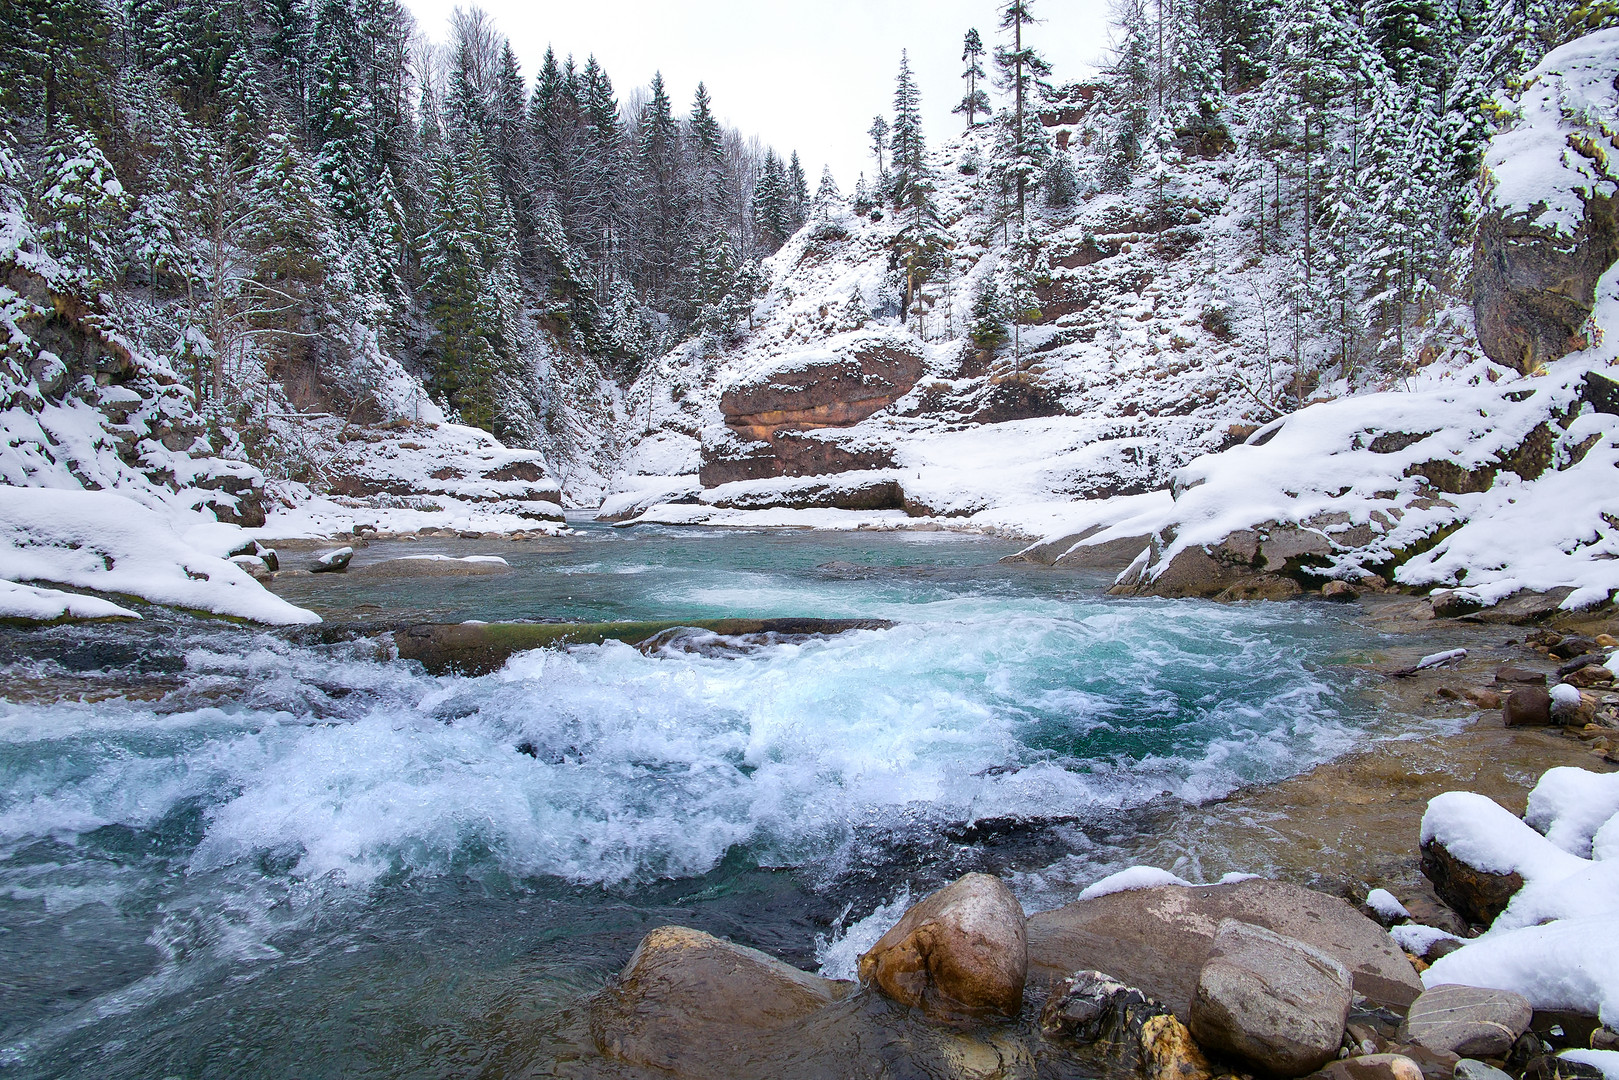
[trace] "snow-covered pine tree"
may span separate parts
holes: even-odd
[[[988,96],[981,84],[986,75],[981,62],[985,51],[981,37],[976,28],[971,28],[965,33],[962,60],[965,66],[961,78],[967,84],[963,97],[952,111],[957,114],[965,114],[967,131],[976,126],[976,116],[980,113],[988,115],[992,110]]]
[[[874,117],[872,124],[867,133],[871,140],[871,149],[876,159],[877,165],[877,174],[879,186],[886,175],[885,156],[888,147],[889,135],[889,126],[887,120],[880,114]]]
[[[788,237],[791,194],[787,177],[780,160],[772,150],[767,150],[763,167],[753,193],[753,218],[758,231],[758,239],[763,254],[770,254],[779,249]]]
[[[90,132],[59,126],[41,175],[37,204],[39,220],[37,235],[64,266],[79,270],[87,288],[100,289],[119,273],[122,250],[122,233],[129,197],[110,162]]]
[[[1010,123],[1003,126],[1010,156],[1005,162],[1011,182],[1015,185],[1019,222],[1025,221],[1025,205],[1028,188],[1042,170],[1040,144],[1032,137],[1036,125],[1029,122],[1031,116],[1038,122],[1037,92],[1044,87],[1051,70],[1049,63],[1025,39],[1025,30],[1039,21],[1031,14],[1032,0],[1006,0],[1000,8],[1001,28],[1010,34],[1010,44],[997,49],[995,59],[1002,74],[1003,86],[1011,98]]]

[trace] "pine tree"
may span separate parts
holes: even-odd
[[[975,118],[978,113],[991,113],[990,99],[980,85],[985,76],[982,60],[985,50],[978,31],[972,27],[965,35],[962,58],[965,68],[961,77],[967,84],[963,99],[952,111],[958,114],[965,114],[967,129],[971,130],[976,124]]]
[[[887,150],[889,137],[889,126],[887,120],[879,115],[873,118],[873,122],[867,133],[872,140],[871,149],[877,160],[877,175],[880,183],[886,174],[885,161],[885,154]]]
[[[681,150],[679,132],[661,74],[655,73],[651,87],[651,96],[641,110],[636,161],[639,187],[637,200],[641,211],[640,280],[654,304],[667,301],[675,283],[669,279],[683,269],[679,242],[687,233],[686,210],[679,174]]]
[[[1009,339],[1005,303],[993,275],[986,275],[974,291],[969,312],[969,337],[979,350],[992,352]]]
[[[806,176],[796,150],[791,153],[790,161],[787,171],[787,185],[790,196],[789,229],[793,232],[805,222],[809,196]]]
[[[772,150],[767,150],[764,165],[753,195],[753,215],[758,231],[760,246],[767,255],[780,248],[789,235],[790,190],[786,174],[779,159]]]
[[[92,287],[108,284],[118,272],[121,232],[129,198],[113,167],[89,132],[60,129],[42,177],[38,208],[41,219],[39,235],[53,255],[71,269],[80,271]]]
[[[926,147],[922,127],[920,94],[910,69],[907,53],[903,51],[894,96],[894,118],[891,130],[891,173],[887,194],[897,208],[912,201],[911,187],[926,182]]]
[[[39,123],[46,141],[56,136],[58,126],[66,125],[94,133],[106,131],[110,117],[109,93],[115,84],[111,66],[111,30],[105,6],[97,0],[9,0],[0,7],[0,70],[6,73],[0,81],[0,107],[7,113]]]
[[[1030,46],[1025,43],[1025,28],[1037,22],[1030,11],[1032,0],[1006,0],[1000,9],[1002,29],[1011,32],[1012,45],[997,50],[996,61],[1013,101],[1010,126],[1011,174],[1015,186],[1019,221],[1024,221],[1026,196],[1030,182],[1040,171],[1037,145],[1030,142],[1033,126],[1027,121],[1036,111],[1035,93],[1050,73],[1050,65]]]

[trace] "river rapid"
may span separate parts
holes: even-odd
[[[645,652],[617,643],[519,654],[493,675],[432,677],[365,642],[299,646],[287,635],[152,612],[142,625],[4,631],[0,649],[0,1077],[405,1077],[507,1075],[549,1052],[533,1040],[557,1007],[603,984],[650,926],[683,922],[839,976],[906,901],[971,868],[1006,875],[1030,910],[1057,905],[1148,847],[1180,807],[1291,776],[1414,722],[1375,711],[1353,664],[1381,647],[1377,636],[1327,603],[1228,605],[1106,597],[1099,576],[998,562],[1016,543],[952,533],[813,533],[609,528],[588,523],[560,541],[380,541],[357,553],[355,566],[407,554],[502,554],[511,574],[469,579],[283,577],[275,591],[336,621],[399,617],[436,621],[807,616],[893,620],[893,628],[781,641],[688,640]],[[1197,881],[1237,869],[1218,851],[1192,851],[1169,869]]]

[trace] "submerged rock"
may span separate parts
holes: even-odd
[[[1227,918],[1219,924],[1207,962],[1202,967],[1191,1007],[1190,1030],[1201,1045],[1231,1055],[1271,1075],[1286,1077],[1304,1076],[1332,1059],[1342,1042],[1352,996],[1350,972],[1334,958],[1302,942],[1249,923]]]
[[[1049,1037],[1069,1039],[1080,1044],[1138,1038],[1144,1022],[1153,1017],[1172,1014],[1169,1008],[1139,990],[1099,971],[1079,971],[1053,987],[1039,1018],[1041,1032]]]
[[[860,981],[874,985],[887,996],[945,1022],[1015,1017],[1021,1009],[1028,962],[1024,912],[1003,882],[987,874],[968,874],[916,903],[859,961]]]
[[[1220,921],[1232,918],[1255,924],[1321,949],[1349,969],[1355,990],[1379,1007],[1404,1010],[1423,990],[1413,966],[1384,929],[1339,898],[1284,883],[1256,879],[1203,887],[1169,885],[1093,897],[1029,917],[1028,932],[1031,977],[1055,984],[1077,969],[1126,972],[1133,984],[1171,1008],[1183,1021],[1189,1017],[1191,1001]]]
[[[499,556],[472,556],[460,558],[430,555],[426,556],[410,556],[352,567],[350,575],[371,578],[429,578],[491,576],[509,573],[512,567]]]
[[[855,984],[829,980],[798,970],[765,954],[685,927],[669,926],[654,930],[644,938],[614,983],[601,993],[590,1007],[589,1031],[599,1052],[627,1064],[700,1073],[704,1062],[722,1059],[735,1047],[835,1003],[853,991]]]
[[[1531,1003],[1521,995],[1508,991],[1457,985],[1442,985],[1426,990],[1412,1005],[1397,1037],[1403,1042],[1413,1042],[1435,1050],[1449,1051],[1466,1056],[1500,1057],[1508,1053],[1518,1038],[1529,1028],[1532,1015]]]

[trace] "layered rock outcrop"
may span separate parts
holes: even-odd
[[[724,427],[704,433],[700,479],[705,486],[777,476],[801,476],[890,467],[894,464],[888,447],[868,436],[852,441],[813,435],[825,429],[849,428],[889,406],[910,391],[924,372],[924,360],[914,339],[902,333],[854,333],[830,340],[826,348],[788,354],[732,383],[719,397]]]

